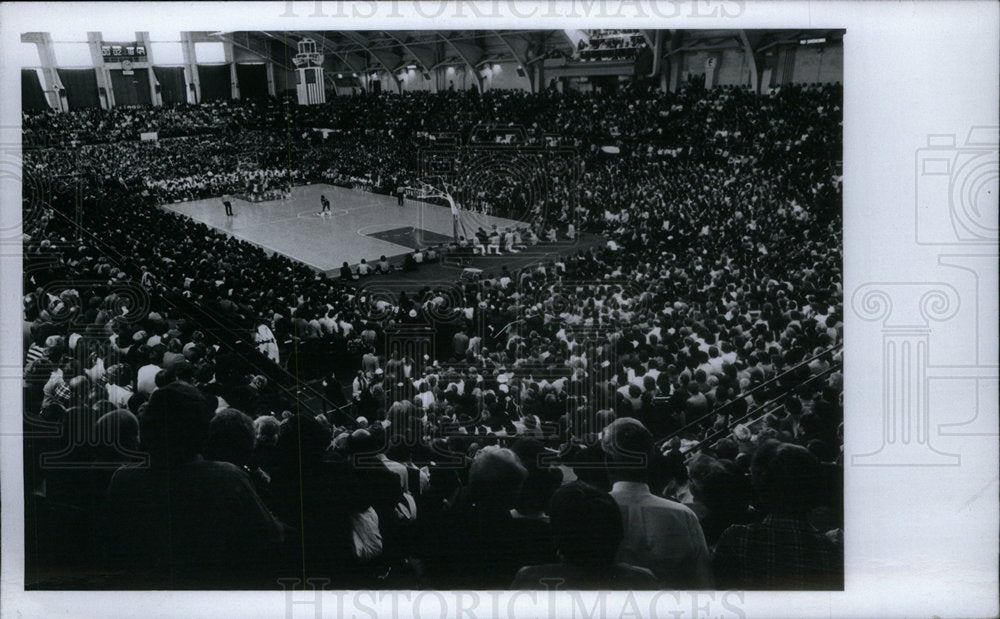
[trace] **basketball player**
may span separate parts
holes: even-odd
[[[223,201],[227,217],[228,216],[233,216],[233,211],[231,202],[228,199]]]
[[[320,216],[328,212],[332,213],[330,205],[330,201],[328,199],[325,195],[321,195],[321,199],[320,199],[322,207],[321,206]]]

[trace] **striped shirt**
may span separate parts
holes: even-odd
[[[44,356],[46,348],[42,345],[33,342],[28,348],[25,359],[25,367],[29,366],[33,362]]]

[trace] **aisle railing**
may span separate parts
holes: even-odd
[[[695,453],[707,446],[713,446],[725,437],[730,435],[735,427],[740,424],[752,425],[761,421],[766,414],[776,411],[785,406],[783,402],[788,392],[784,392],[751,410],[739,418],[730,420],[725,428],[721,428],[713,431],[707,435],[693,447],[687,450],[691,453]],[[837,363],[822,371],[811,376],[797,386],[810,384],[834,372],[842,370],[842,363]]]
[[[843,348],[843,344],[837,344],[811,356],[806,358],[767,380],[742,393],[736,398],[714,408],[710,413],[686,424],[657,442],[655,447],[660,448],[674,438],[704,424],[705,419],[711,419],[733,406],[734,402],[741,400],[762,392],[766,393],[777,385],[780,380],[798,371],[813,361]],[[817,376],[829,374],[831,370],[841,368],[843,363],[836,363],[822,373],[810,377],[806,382],[810,381]],[[725,430],[718,430],[727,434],[741,421],[734,421],[731,419],[727,422]],[[770,402],[783,399],[787,394],[787,389],[779,395],[768,400]],[[748,413],[739,419],[746,419],[751,413]],[[796,386],[803,384],[799,382]]]

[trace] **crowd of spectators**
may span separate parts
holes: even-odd
[[[556,579],[565,588],[838,588],[842,586],[842,323],[840,177],[841,89],[827,85],[787,88],[766,97],[735,89],[662,93],[639,89],[613,95],[503,92],[349,96],[321,106],[290,107],[279,101],[67,114],[50,126],[45,114],[26,119],[25,178],[72,177],[77,185],[42,196],[26,192],[25,212],[39,215],[24,243],[26,490],[34,527],[36,580],[45,586],[44,567],[76,562],[106,575],[91,586],[280,587],[279,577],[328,577],[342,587],[545,588]],[[571,219],[607,243],[519,270],[499,266],[478,282],[428,287],[415,294],[377,294],[346,277],[339,280],[160,208],[162,202],[234,193],[263,173],[288,184],[363,178],[366,190],[389,192],[421,171],[417,151],[440,133],[525,126],[525,150],[540,148],[551,137],[578,152],[582,174],[553,181],[539,205],[501,185],[482,197],[494,212],[520,212],[538,229]],[[390,346],[397,333],[419,327],[434,344],[426,355],[407,355]],[[129,131],[196,132],[186,137],[140,143]],[[313,378],[321,396],[307,403],[300,386]],[[118,114],[128,114],[131,129],[108,130]],[[258,165],[243,170],[249,151]]]
[[[106,110],[95,108],[83,108],[68,113],[55,111],[27,113],[23,114],[23,141],[26,146],[39,147],[56,146],[73,147],[88,144],[138,140],[141,134],[154,132],[161,138],[200,135],[218,135],[233,134],[258,126],[261,122],[271,126],[274,120],[263,108],[271,108],[273,101],[248,99],[244,101],[223,101],[207,102],[199,105],[185,104],[166,105],[154,108],[150,106],[121,106]]]

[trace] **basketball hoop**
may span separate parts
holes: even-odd
[[[447,190],[438,188],[426,182],[419,181],[420,186],[406,186],[402,187],[405,196],[416,200],[425,200],[429,198],[437,198],[445,200],[447,202],[452,214],[453,224],[453,238],[457,243],[459,236],[459,217],[460,209],[454,198]]]

